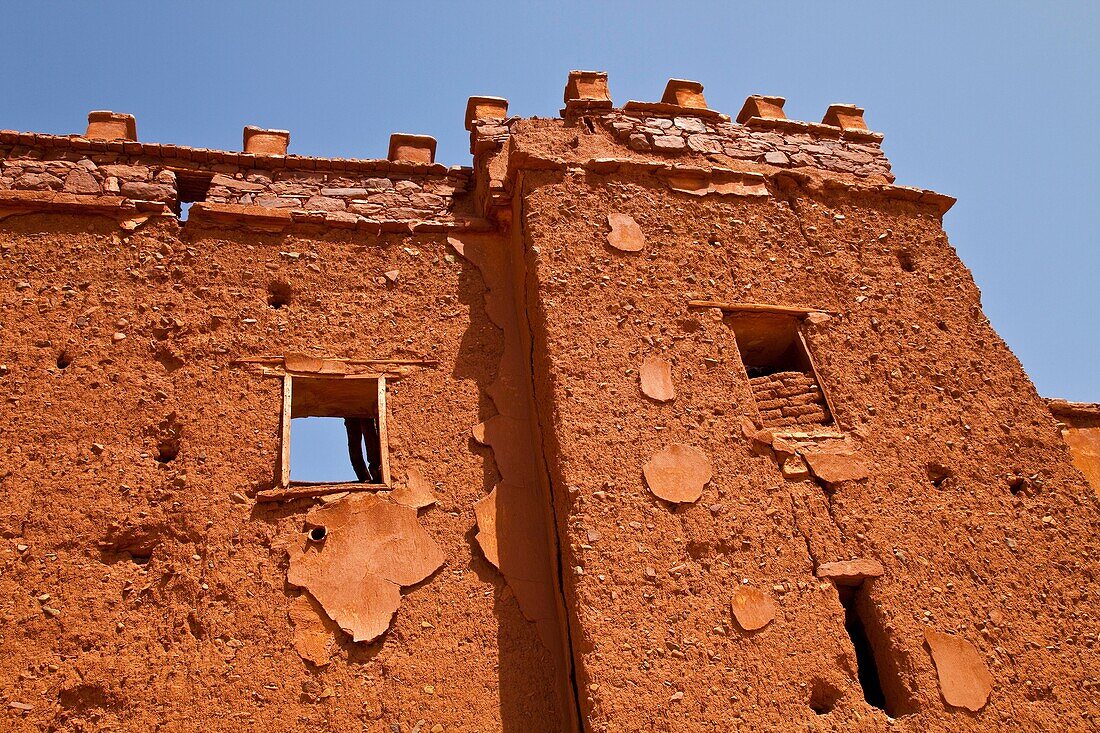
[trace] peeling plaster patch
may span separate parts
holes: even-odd
[[[775,605],[771,598],[760,590],[746,585],[739,587],[731,602],[732,612],[739,626],[746,632],[756,631],[768,625],[775,617]]]
[[[672,401],[675,397],[675,390],[672,379],[671,364],[665,359],[655,356],[650,356],[644,360],[640,372],[641,389],[646,396],[660,402]]]
[[[328,619],[319,603],[306,593],[293,600],[287,612],[289,619],[294,628],[293,643],[298,654],[307,661],[317,666],[325,666],[330,662],[334,643],[333,633],[335,625]]]
[[[502,482],[474,506],[478,524],[478,542],[487,558],[498,568],[510,588],[524,617],[535,624],[539,635],[560,670],[569,672],[571,663],[558,582],[556,547],[552,549],[550,517],[546,516],[549,499],[540,488],[539,477],[544,468],[538,465],[538,454],[532,443],[532,416],[529,411],[529,350],[525,348],[511,289],[512,276],[506,250],[495,237],[468,236],[463,239],[448,237],[451,247],[480,270],[486,286],[485,305],[488,316],[505,334],[497,379],[485,389],[500,413],[470,430],[474,441],[490,447]],[[562,688],[563,700],[573,692]]]
[[[357,641],[371,641],[385,632],[400,604],[400,588],[421,582],[443,565],[443,552],[417,522],[416,510],[369,494],[356,494],[336,503],[314,509],[307,516],[307,525],[314,527],[326,527],[324,542],[310,542],[304,534],[299,546],[290,550],[289,583],[306,589],[320,603],[327,615]]]
[[[472,435],[476,441],[492,448],[495,462],[503,479],[517,485],[523,483],[531,487],[529,491],[534,494],[538,493],[534,486],[536,467],[530,440],[530,426],[526,421],[514,419],[499,414],[472,428]]]
[[[942,633],[930,628],[924,628],[924,635],[936,667],[939,685],[945,701],[950,705],[978,712],[987,702],[992,689],[993,680],[980,654],[972,644],[958,636]]]
[[[803,455],[813,475],[819,480],[830,486],[836,484],[847,481],[863,480],[869,476],[870,468],[867,460],[858,454],[848,453],[831,453],[806,451]]]
[[[427,507],[436,503],[436,499],[432,492],[430,484],[417,468],[409,468],[406,475],[406,481],[404,485],[397,488],[390,494],[390,499],[396,503],[416,509]]]
[[[474,507],[478,529],[476,538],[485,556],[504,576],[514,593],[524,616],[531,621],[554,619],[556,610],[553,586],[545,580],[545,559],[549,553],[548,540],[537,494],[523,487],[502,483],[496,486],[490,494],[477,502]]]
[[[701,497],[704,485],[711,480],[712,470],[707,454],[697,447],[676,443],[653,455],[643,468],[645,479],[650,491],[660,498],[673,503],[689,503],[697,501]]]
[[[607,240],[610,246],[621,251],[632,252],[642,251],[645,244],[645,237],[639,225],[631,216],[619,213],[608,214],[608,222],[611,227],[611,231],[607,236]]]

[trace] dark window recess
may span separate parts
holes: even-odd
[[[767,427],[824,426],[831,425],[833,421],[799,328],[799,320],[790,316],[766,313],[734,311],[726,314],[724,321],[735,333],[737,343],[750,383],[763,425]]]
[[[867,703],[884,711],[892,717],[915,712],[916,706],[915,697],[902,684],[897,661],[893,655],[888,638],[864,585],[854,586],[838,586],[839,597],[845,613],[845,628],[854,648],[857,664],[857,677]]]
[[[289,450],[289,480],[294,483],[353,483],[382,484],[386,481],[383,448],[383,427],[379,408],[381,389],[379,380],[375,379],[293,377],[291,385],[291,412]]]
[[[176,171],[177,189],[177,199],[175,211],[181,221],[186,221],[191,203],[204,201],[210,187],[213,175],[188,171]]]

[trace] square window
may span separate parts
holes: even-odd
[[[387,488],[390,483],[387,443],[385,390],[385,377],[359,375],[337,376],[294,376],[284,375],[280,485],[284,487],[297,486],[369,485],[378,488]]]
[[[833,425],[833,418],[800,328],[801,319],[795,316],[777,313],[750,311],[732,311],[725,314],[724,321],[734,332],[737,344],[752,390],[763,426],[781,428],[808,428]]]

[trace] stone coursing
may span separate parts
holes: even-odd
[[[353,222],[361,218],[372,220],[410,220],[444,222],[453,221],[452,205],[453,197],[463,186],[464,182],[444,176],[381,176],[362,177],[337,173],[305,173],[294,171],[264,171],[250,170],[215,174],[205,200],[214,203],[248,205],[313,212],[326,212],[326,218],[343,219]],[[344,216],[328,217],[334,213]]]
[[[823,394],[811,374],[795,371],[787,371],[751,378],[750,383],[763,425],[767,427],[785,427],[799,425],[827,424],[828,420],[828,413]]]
[[[857,139],[844,139],[852,133],[822,125],[812,125],[785,120],[763,121],[770,129],[687,115],[633,115],[620,110],[613,110],[597,119],[622,143],[639,152],[655,152],[668,155],[689,154],[722,154],[734,158],[790,168],[811,167],[863,178],[881,178],[890,183],[895,179],[890,170],[890,164],[877,141],[878,136],[872,133],[856,134]]]
[[[37,135],[45,144],[0,144],[0,191],[30,191],[63,193],[81,196],[113,196],[138,201],[153,201],[175,206],[178,200],[178,175],[211,179],[203,202],[260,207],[322,215],[325,222],[352,224],[360,222],[401,222],[454,223],[454,198],[465,191],[468,174],[464,169],[449,169],[439,165],[415,166],[369,161],[347,161],[347,170],[339,170],[342,161],[228,154],[223,157],[241,158],[255,165],[235,165],[218,159],[218,154],[204,151],[209,159],[197,164],[193,156],[201,151],[171,146],[178,154],[170,157],[77,149],[65,143],[85,140]],[[310,170],[305,164],[314,160],[333,170]],[[295,164],[282,167],[275,164],[285,161]]]
[[[111,195],[146,201],[174,202],[176,198],[176,174],[161,165],[134,162],[116,154],[99,154],[84,156],[78,152],[59,149],[46,150],[24,147],[0,147],[0,190],[50,191],[92,196],[99,195]]]

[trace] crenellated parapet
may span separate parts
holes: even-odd
[[[606,75],[601,76],[599,106],[592,106],[596,100],[579,96],[570,98],[571,90],[584,89],[573,77],[583,78],[595,72],[573,72],[566,88],[566,105],[562,112],[566,119],[585,118],[608,130],[619,143],[638,153],[651,153],[666,157],[691,156],[712,157],[754,162],[777,168],[813,168],[875,182],[891,183],[894,179],[889,162],[881,149],[882,134],[868,130],[863,119],[863,110],[855,105],[837,104],[830,106],[820,124],[788,119],[783,110],[785,101],[782,97],[755,95],[749,97],[735,120],[708,107],[700,82],[678,79],[670,79],[660,102],[627,101],[622,108],[614,108],[607,90]]]
[[[895,177],[881,148],[882,134],[868,130],[860,107],[848,104],[831,104],[820,123],[787,119],[782,96],[750,95],[735,118],[709,107],[701,82],[671,78],[658,102],[629,101],[616,108],[605,71],[573,71],[568,74],[560,119],[509,117],[508,100],[493,96],[471,96],[464,115],[469,133],[473,167],[447,167],[435,162],[436,139],[421,135],[394,133],[386,160],[307,157],[290,154],[290,131],[245,126],[241,152],[139,141],[135,117],[110,111],[92,111],[85,134],[66,136],[0,131],[0,215],[44,209],[98,210],[276,227],[304,224],[382,231],[481,229],[508,223],[514,177],[523,166],[608,166],[608,161],[657,170],[674,179],[700,178],[700,171],[713,170],[698,187],[722,191],[731,177],[760,191],[766,178],[795,176],[855,190],[890,189]]]

